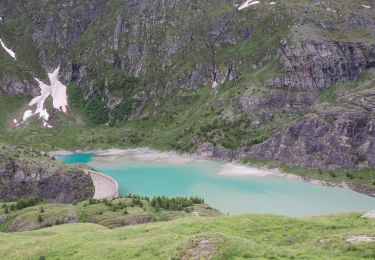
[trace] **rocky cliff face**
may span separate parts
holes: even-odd
[[[19,159],[19,152],[12,154],[3,150],[0,155],[0,198],[5,201],[13,201],[19,198],[31,196],[35,196],[44,201],[56,203],[71,203],[78,200],[91,198],[95,192],[91,178],[82,171],[77,169],[65,170],[56,164],[42,156],[36,154],[28,158]]]
[[[362,111],[342,109],[339,108],[325,111],[319,114],[313,114],[305,116],[288,126],[285,130],[281,130],[277,132],[269,139],[265,142],[252,148],[249,156],[262,159],[277,159],[290,165],[322,169],[351,168],[375,166],[374,156],[375,138],[375,122],[372,115]]]
[[[0,91],[7,94],[12,96],[21,95],[29,95],[34,96],[38,95],[39,91],[38,92],[37,87],[31,84],[27,81],[18,80],[14,80],[5,78],[0,78]]]
[[[307,91],[312,90],[318,90],[329,87],[338,82],[354,81],[358,79],[359,73],[361,70],[375,67],[375,44],[371,44],[364,42],[300,42],[289,44],[283,41],[277,51],[277,54],[280,60],[283,70],[289,74],[283,77],[278,78],[267,81],[266,86],[270,88],[276,88],[287,87],[293,89]]]

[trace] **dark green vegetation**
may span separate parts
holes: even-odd
[[[169,222],[155,223],[109,230],[103,226],[90,224],[61,225],[43,230],[24,233],[0,233],[1,246],[0,251],[3,259],[37,259],[41,257],[48,259],[122,259],[179,259],[183,258],[244,259],[373,259],[375,255],[375,249],[373,243],[363,243],[350,244],[344,240],[350,237],[357,235],[375,236],[375,221],[370,219],[361,219],[361,213],[349,213],[328,216],[305,218],[294,218],[266,215],[245,215],[230,217],[225,216],[202,218],[185,218]]]
[[[43,203],[43,202],[33,197],[23,199],[19,199],[13,203],[3,203],[0,209],[0,231],[7,232],[25,231],[39,229],[56,225],[78,223],[92,223],[102,225],[109,228],[114,228],[132,225],[143,224],[151,222],[168,221],[184,217],[201,216],[217,216],[221,213],[204,203],[202,199],[196,198],[173,198],[159,197],[151,198],[134,195],[129,195],[125,197],[116,199],[105,199],[101,200],[91,199],[87,201],[76,202],[68,205]]]
[[[44,129],[35,123],[25,128],[14,130],[3,135],[7,142],[17,145],[30,146],[43,150],[93,148],[128,147],[150,146],[163,150],[175,150],[185,152],[193,152],[196,148],[190,139],[197,136],[201,141],[214,143],[226,148],[233,148],[242,145],[259,143],[266,138],[277,128],[279,123],[294,120],[286,115],[275,115],[275,121],[260,128],[251,126],[251,121],[236,107],[236,116],[226,119],[226,113],[234,113],[226,106],[221,106],[215,102],[218,97],[210,96],[210,88],[206,87],[194,93],[184,92],[174,94],[164,105],[157,115],[140,119],[136,119],[124,126],[107,127],[103,126],[90,127],[90,123],[85,127],[70,127],[58,126],[54,129]],[[95,99],[84,102],[78,97],[83,95],[82,90],[72,85],[69,90],[71,104],[74,111],[82,112],[81,117],[86,122],[106,122],[107,118],[103,105],[99,100]],[[206,112],[202,113],[203,106]]]
[[[98,98],[86,100],[84,98],[84,93],[82,89],[78,87],[73,85],[68,88],[68,94],[70,102],[71,107],[77,111],[80,111],[86,117],[88,122],[94,125],[98,125],[107,123],[109,119],[108,114],[108,110],[103,102]]]

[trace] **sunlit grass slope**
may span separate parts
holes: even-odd
[[[361,218],[361,213],[348,213],[329,216],[299,219],[280,216],[262,215],[223,216],[219,217],[181,219],[172,222],[156,223],[110,230],[102,226],[91,224],[78,224],[58,226],[38,231],[19,233],[0,233],[0,254],[2,259],[57,259],[177,259],[187,256],[208,256],[217,259],[352,259],[368,258],[373,260],[375,256],[375,244],[365,242],[353,244],[348,243],[345,239],[354,235],[362,235],[375,236],[375,221]]]

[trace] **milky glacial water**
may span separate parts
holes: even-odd
[[[233,214],[254,212],[259,213],[270,213],[294,216],[302,216],[319,215],[339,212],[358,211],[366,211],[375,209],[375,198],[360,194],[348,189],[334,188],[309,184],[305,182],[276,177],[236,177],[220,176],[216,174],[223,164],[216,162],[191,162],[183,164],[173,164],[134,160],[126,157],[121,157],[111,164],[92,154],[75,154],[58,158],[67,163],[85,163],[97,170],[112,177],[118,181],[121,194],[125,195],[129,193],[151,196],[155,195],[178,196],[198,196],[204,198],[207,203],[225,213]]]

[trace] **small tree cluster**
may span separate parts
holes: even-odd
[[[204,200],[197,197],[193,197],[189,198],[183,197],[169,198],[165,196],[157,196],[152,198],[151,202],[151,206],[155,208],[157,210],[161,208],[169,210],[177,210],[179,211],[192,206],[195,204],[200,204],[204,203]]]
[[[123,209],[125,209],[125,211],[127,207],[125,203],[121,201],[120,200],[117,204],[113,204],[111,207],[112,211],[115,212],[118,210]]]
[[[9,211],[21,210],[25,208],[31,207],[37,205],[41,203],[41,200],[36,197],[30,196],[32,197],[22,198],[18,199],[15,203],[13,203],[8,206],[7,204],[3,204],[3,208],[5,209],[5,214],[9,213]]]

